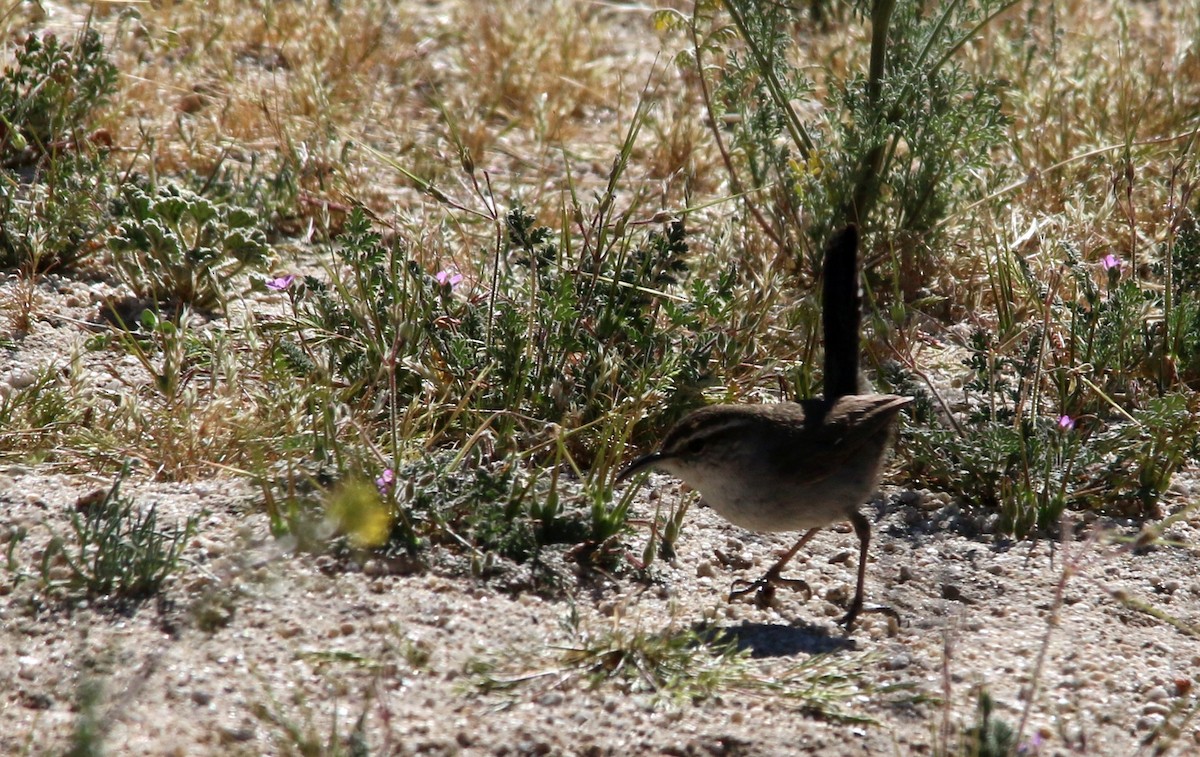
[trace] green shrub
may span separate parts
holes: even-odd
[[[222,305],[233,277],[248,268],[255,269],[264,264],[269,249],[255,213],[242,208],[216,203],[189,190],[169,184],[148,190],[131,183],[122,189],[123,200],[116,215],[122,219],[108,241],[119,274],[137,296],[166,304],[180,304],[207,309]]]
[[[1194,364],[1195,324],[1189,320],[1197,308],[1195,291],[1181,286],[1173,291],[1175,319],[1162,318],[1170,290],[1121,273],[1122,262],[1110,257],[1100,266],[1104,284],[1098,286],[1092,275],[1096,267],[1075,262],[1069,276],[1047,290],[1026,267],[1004,273],[1046,303],[1047,316],[1034,325],[1014,322],[996,334],[977,329],[972,338],[969,357],[963,362],[972,375],[965,383],[967,409],[953,430],[934,424],[929,403],[904,435],[912,475],[920,483],[950,491],[965,502],[1002,513],[1002,531],[1021,535],[1055,527],[1065,507],[1077,507],[1139,517],[1153,516],[1176,471],[1197,458],[1200,429],[1200,402],[1184,383],[1190,378],[1176,370],[1164,373],[1162,367]],[[927,393],[901,373],[892,378],[917,396]],[[1173,321],[1181,331],[1171,338],[1164,325]],[[1180,268],[1176,281],[1187,280]]]
[[[70,513],[71,531],[69,536],[54,534],[42,554],[37,578],[41,586],[51,595],[117,601],[138,600],[153,596],[176,570],[181,555],[199,520],[197,516],[190,516],[183,525],[164,528],[159,525],[156,505],[142,512],[130,498],[121,495],[120,486],[129,469],[127,464],[111,488],[95,501],[83,501]],[[8,569],[18,574],[17,581],[26,576],[20,570],[15,548],[28,534],[16,533],[9,542]]]
[[[977,173],[1004,139],[1004,120],[997,82],[969,75],[955,60],[955,54],[1013,0],[991,0],[979,3],[853,2],[853,19],[869,20],[872,36],[867,70],[844,72],[822,63],[819,77],[828,98],[818,103],[816,80],[796,63],[794,30],[825,34],[849,34],[847,14],[819,14],[825,26],[818,33],[801,5],[737,0],[698,2],[693,18],[665,11],[658,18],[667,27],[683,27],[695,34],[696,46],[679,61],[709,77],[715,69],[711,124],[729,123],[733,187],[764,192],[745,195],[749,204],[765,203],[751,214],[783,250],[805,249],[810,267],[819,270],[821,245],[832,231],[851,221],[868,227],[880,243],[896,249],[904,263],[891,273],[911,295],[936,268],[927,258],[935,248],[937,225],[958,203],[982,195]],[[708,57],[723,65],[709,67]],[[742,45],[732,44],[731,32]]]
[[[352,214],[334,252],[329,279],[287,280],[296,321],[273,341],[279,362],[331,404],[366,411],[391,454],[397,480],[409,482],[404,496],[396,495],[396,539],[408,545],[451,532],[484,549],[525,560],[541,545],[592,539],[599,546],[624,529],[624,507],[612,518],[606,506],[604,471],[619,463],[626,440],[647,445],[677,416],[695,403],[713,343],[703,335],[711,318],[727,309],[729,294],[696,284],[692,304],[667,303],[657,293],[675,286],[685,272],[686,239],[683,224],[672,221],[660,231],[609,234],[606,250],[583,255],[584,243],[540,225],[517,203],[504,216],[494,287],[487,297],[459,296],[460,276],[425,272],[399,239],[385,245],[360,210]],[[362,475],[382,468],[341,455],[332,418],[312,448],[318,457],[333,452],[344,475]],[[418,475],[411,466],[430,460],[430,449],[443,449],[459,463],[442,462]],[[466,469],[495,472],[478,481]]]
[[[91,125],[95,113],[115,92],[118,70],[106,59],[98,32],[87,27],[73,43],[62,43],[53,35],[29,35],[0,79],[0,267],[24,266],[31,273],[73,263],[92,249],[90,244],[106,223],[110,190],[106,154],[111,137]]]

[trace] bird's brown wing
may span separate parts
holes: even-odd
[[[890,425],[901,408],[912,402],[912,398],[893,395],[870,394],[866,395],[850,395],[839,398],[830,407],[817,402],[805,403],[806,424],[797,432],[794,444],[802,444],[811,449],[811,454],[803,459],[796,483],[802,485],[820,481],[840,469],[856,454],[861,454],[868,442],[890,433]]]

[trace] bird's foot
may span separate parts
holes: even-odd
[[[902,623],[901,617],[897,611],[890,607],[882,605],[863,607],[861,599],[854,602],[847,614],[837,623],[845,628],[849,634],[858,615],[865,613],[886,615],[888,617],[889,635],[894,634]]]
[[[745,596],[751,593],[755,593],[755,604],[761,608],[769,607],[774,599],[776,587],[783,586],[798,591],[802,590],[806,593],[805,601],[811,598],[813,593],[810,586],[802,579],[782,578],[777,572],[769,571],[766,575],[752,582],[740,580],[735,581],[728,598],[730,602]]]

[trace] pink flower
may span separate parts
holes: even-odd
[[[1105,256],[1101,261],[1101,264],[1105,271],[1119,270],[1122,263],[1121,259],[1110,253]]]
[[[276,291],[285,291],[293,284],[297,277],[291,274],[279,277],[266,281],[266,288]]]
[[[434,276],[439,285],[446,286],[452,289],[463,280],[463,276],[455,271],[443,269]]]
[[[385,468],[382,472],[375,480],[376,486],[381,496],[387,496],[390,492],[395,482],[395,474],[392,468]]]
[[[1039,734],[1035,733],[1025,742],[1018,747],[1017,754],[1023,757],[1027,756],[1032,756],[1040,754],[1040,750],[1045,742],[1044,738]]]
[[[1059,428],[1065,431],[1074,429],[1075,425],[1075,420],[1068,415],[1062,415],[1058,417],[1058,424]]]

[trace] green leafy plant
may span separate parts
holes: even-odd
[[[0,164],[8,166],[66,149],[96,109],[113,94],[118,76],[117,68],[106,58],[99,33],[92,28],[85,28],[74,43],[63,43],[54,35],[29,34],[0,81],[0,139]]]
[[[619,459],[624,439],[644,442],[699,398],[697,390],[713,345],[701,336],[705,324],[728,305],[728,293],[699,285],[694,303],[667,304],[656,294],[676,285],[685,268],[686,241],[683,224],[675,221],[636,240],[632,233],[615,234],[595,218],[586,241],[541,225],[518,203],[498,220],[504,230],[495,254],[496,274],[488,298],[455,296],[462,277],[445,270],[433,276],[418,265],[401,239],[385,245],[360,210],[352,213],[335,250],[337,264],[326,282],[312,277],[272,285],[287,291],[295,317],[293,328],[277,332],[272,343],[280,362],[313,387],[326,387],[335,401],[366,410],[378,422],[385,448],[399,464],[397,480],[413,480],[408,461],[414,444],[448,450],[455,460],[473,459],[475,468],[497,474],[485,496],[472,485],[459,497],[441,487],[459,488],[458,466],[440,464],[416,477],[426,484],[396,500],[396,538],[410,547],[429,535],[452,533],[466,542],[522,560],[535,555],[539,545],[585,539],[600,546],[623,530],[625,507],[606,508],[602,473]],[[339,448],[332,428],[313,449],[321,455]],[[387,466],[340,460],[348,474]],[[426,494],[442,499],[439,508],[425,505]]]
[[[1055,527],[1065,508],[1073,506],[1137,516],[1153,515],[1175,472],[1197,457],[1198,409],[1195,393],[1161,380],[1144,383],[1141,377],[1161,375],[1164,350],[1171,365],[1185,365],[1191,358],[1174,350],[1187,348],[1189,337],[1164,346],[1163,319],[1166,291],[1130,276],[1122,278],[1120,261],[1111,256],[1099,265],[1104,283],[1098,287],[1084,264],[1076,263],[1065,295],[1058,280],[1043,288],[1028,268],[1000,274],[1028,291],[1046,315],[1034,326],[1013,321],[996,336],[977,329],[964,362],[972,373],[965,385],[969,410],[953,429],[915,423],[906,430],[906,447],[915,479],[953,492],[965,502],[1001,512],[1000,530],[1021,535]],[[1195,294],[1177,289],[1175,311],[1190,311]],[[914,394],[925,393],[910,382]]]
[[[294,363],[311,365],[345,383],[347,397],[395,392],[391,401],[398,407],[427,388],[421,382],[431,382],[439,394],[470,399],[455,425],[471,434],[495,407],[509,410],[491,423],[501,446],[518,448],[523,415],[539,425],[549,422],[576,428],[592,423],[629,397],[640,397],[674,381],[683,386],[696,383],[708,356],[700,336],[690,333],[717,295],[691,308],[673,307],[666,314],[675,322],[660,328],[661,300],[647,295],[673,284],[682,270],[685,248],[683,224],[674,223],[664,233],[650,232],[642,245],[630,248],[628,239],[615,240],[609,254],[594,254],[583,260],[565,259],[560,250],[575,243],[540,225],[518,204],[506,216],[502,264],[507,270],[488,300],[452,298],[452,289],[406,258],[404,247],[385,247],[360,211],[352,215],[336,253],[352,277],[325,283],[309,277],[297,302],[298,330],[288,355],[305,355]],[[571,439],[578,451],[580,436]]]
[[[626,398],[643,396],[671,382],[678,390],[666,398],[675,404],[658,414],[659,423],[670,422],[690,400],[686,388],[696,386],[710,353],[695,329],[698,325],[697,310],[667,309],[654,294],[675,285],[686,269],[684,259],[688,249],[682,222],[670,222],[663,232],[650,232],[642,243],[630,247],[630,240],[620,240],[605,254],[566,260],[562,251],[569,239],[555,240],[551,229],[538,226],[519,204],[505,218],[509,254],[516,265],[529,270],[522,290],[496,301],[492,334],[484,334],[488,347],[483,357],[496,368],[493,395],[484,400],[505,407],[528,407],[534,417],[574,428],[592,423]]]
[[[410,460],[392,474],[390,470],[376,483],[396,515],[391,548],[404,547],[411,551],[425,543],[467,549],[472,556],[474,570],[483,572],[495,554],[519,562],[535,560],[546,545],[579,543],[589,539],[600,542],[625,530],[623,513],[615,517],[620,523],[601,533],[592,520],[592,513],[578,502],[585,497],[578,485],[561,481],[555,467],[526,470],[515,461],[484,462],[476,456],[460,457],[451,450],[445,450]]]
[[[90,125],[95,112],[116,92],[117,68],[106,58],[98,32],[86,27],[73,43],[62,43],[56,36],[29,34],[0,79],[0,266],[22,266],[29,275],[72,263],[92,248],[90,243],[106,222],[110,186],[105,157],[112,137]]]
[[[122,189],[123,202],[116,215],[122,219],[107,243],[114,255],[114,262],[122,278],[139,297],[170,304],[184,304],[199,308],[212,308],[223,303],[232,278],[244,270],[257,268],[265,263],[268,247],[256,215],[243,208],[216,203],[189,190],[168,184],[148,190],[131,183]]]
[[[219,164],[202,174],[190,173],[180,178],[180,184],[207,198],[218,206],[243,208],[254,212],[269,236],[277,233],[288,236],[295,236],[310,230],[305,228],[304,205],[301,201],[302,193],[297,175],[300,170],[292,160],[283,160],[273,168],[257,153],[250,154],[248,165],[230,164],[225,153]],[[313,230],[320,228],[314,224]]]
[[[177,568],[180,557],[199,520],[198,516],[190,516],[182,526],[162,527],[159,523],[156,505],[142,512],[130,498],[120,495],[120,485],[129,472],[126,466],[108,491],[94,501],[82,502],[70,515],[72,532],[68,538],[55,533],[42,553],[38,576],[42,585],[52,594],[79,596],[110,601],[139,600],[154,595]],[[10,540],[8,566],[10,571],[20,569],[15,554],[17,544],[25,539],[28,534],[18,532]]]
[[[721,2],[697,2],[690,19],[669,10],[659,13],[662,26],[687,29],[695,45],[678,62],[697,71],[712,125],[735,190],[763,190],[745,195],[752,218],[782,250],[808,249],[810,265],[819,269],[818,252],[831,230],[853,220],[884,235],[898,254],[894,274],[903,290],[911,296],[932,272],[932,264],[915,255],[929,255],[939,222],[960,200],[980,194],[976,170],[987,163],[990,150],[1002,142],[1004,121],[996,83],[967,73],[955,60],[956,53],[1015,0],[975,3],[853,2],[854,18],[869,18],[872,38],[865,71],[846,71],[825,65],[820,77],[828,99],[818,104],[815,80],[794,62],[792,30],[811,29],[813,15],[829,25],[835,20],[815,3],[810,17],[796,4],[725,0]],[[728,141],[716,126],[731,123]],[[710,57],[721,63],[717,68],[706,65]],[[850,23],[839,12],[836,23]],[[731,44],[734,34],[742,46]]]

